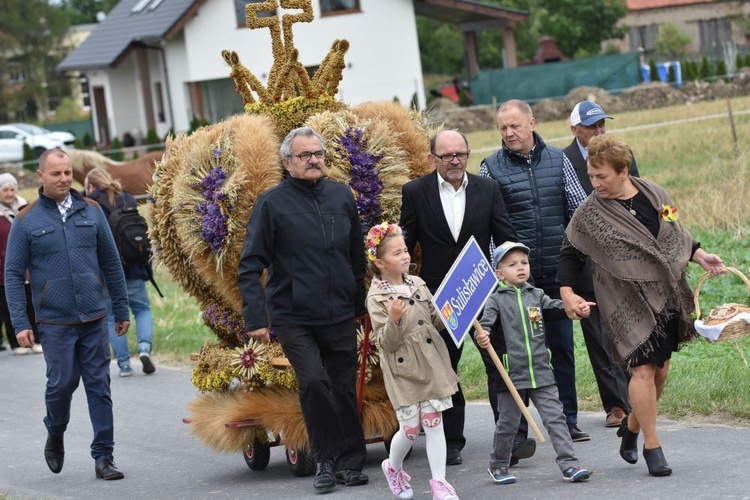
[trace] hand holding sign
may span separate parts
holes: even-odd
[[[477,332],[477,341],[488,352],[505,383],[538,440],[543,443],[545,439],[522,400],[491,344],[488,335],[476,320],[485,303],[497,284],[497,280],[490,264],[474,238],[472,236],[465,246],[433,297],[433,303],[453,340],[460,347],[472,325]]]

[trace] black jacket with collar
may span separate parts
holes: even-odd
[[[365,313],[365,259],[363,234],[354,198],[349,188],[339,183],[323,178],[314,183],[302,179],[288,178],[280,184],[264,192],[256,201],[249,222],[238,269],[238,284],[243,300],[243,314],[247,331],[274,325],[318,325],[335,324]],[[268,270],[265,289],[260,285],[264,269]]]
[[[443,210],[439,192],[438,174],[434,171],[407,183],[402,188],[402,208],[400,222],[409,252],[413,253],[418,243],[421,250],[421,267],[419,275],[426,283],[431,293],[436,291],[470,237],[474,236],[479,246],[489,259],[490,236],[497,242],[516,240],[516,233],[510,223],[503,199],[498,184],[492,180],[467,173],[466,202],[464,216],[458,240],[454,239]]]

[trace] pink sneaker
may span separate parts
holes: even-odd
[[[433,496],[433,500],[458,500],[459,498],[453,488],[444,478],[440,478],[430,480],[431,490]]]
[[[389,459],[386,459],[382,462],[381,467],[388,482],[391,491],[396,498],[403,499],[411,499],[414,494],[409,482],[411,479],[409,475],[402,470],[397,472],[391,467]]]

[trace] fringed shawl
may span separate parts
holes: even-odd
[[[678,319],[678,333],[680,342],[688,341],[696,335],[691,318],[693,307],[693,294],[686,280],[686,269],[692,253],[692,237],[678,221],[669,222],[660,216],[657,238],[620,203],[612,199],[603,199],[593,193],[577,209],[566,230],[568,240],[580,252],[586,255],[593,263],[594,288],[597,304],[611,338],[615,362],[630,363],[637,350],[647,354],[652,347],[650,341],[652,333],[661,336],[666,321]],[[662,205],[672,205],[667,192],[657,185],[642,179],[631,177],[631,181],[649,200],[655,211],[660,212]]]

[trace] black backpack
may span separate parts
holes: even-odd
[[[151,256],[151,245],[148,236],[148,225],[145,219],[141,216],[136,207],[127,207],[123,208],[112,208],[108,220],[123,266],[148,266]]]

